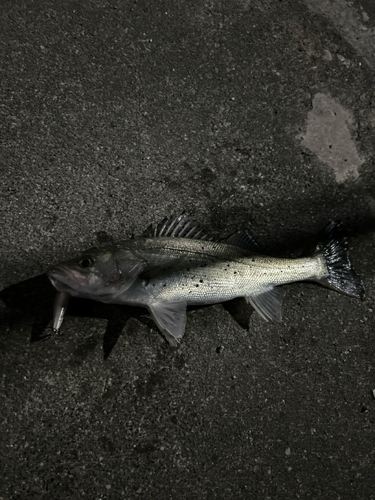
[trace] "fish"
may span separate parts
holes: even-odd
[[[348,241],[341,222],[333,221],[327,227],[312,256],[300,258],[281,258],[263,255],[260,246],[248,230],[239,231],[221,240],[215,240],[202,227],[186,214],[167,218],[155,226],[150,226],[142,236],[88,249],[75,258],[53,266],[46,271],[49,279],[57,291],[54,307],[52,328],[54,333],[59,334],[70,297],[86,298],[105,303],[142,306],[148,309],[154,321],[171,346],[178,346],[184,334],[187,318],[187,306],[220,303],[243,296],[264,320],[281,322],[282,318],[282,305],[286,284],[301,281],[313,281],[350,296],[363,299],[365,295],[364,283],[354,270],[348,255]]]

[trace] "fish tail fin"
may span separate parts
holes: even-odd
[[[316,248],[316,252],[323,256],[327,267],[327,271],[328,275],[318,281],[324,285],[351,296],[363,299],[365,295],[365,290],[362,281],[354,270],[348,255],[348,243],[347,238],[344,232],[342,222],[332,221],[327,227],[324,234],[323,241]]]

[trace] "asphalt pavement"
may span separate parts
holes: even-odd
[[[375,499],[375,348],[374,344],[375,274],[375,10],[372,0],[242,0],[220,1],[91,0],[66,2],[26,0],[3,3],[0,16],[1,76],[0,250],[1,436],[0,500],[119,499]],[[72,300],[59,337],[42,340],[51,324],[54,290],[44,273],[49,266],[98,244],[140,235],[147,226],[186,211],[220,238],[247,227],[268,254],[295,257],[309,253],[330,220],[342,220],[349,236],[351,258],[367,289],[363,302],[309,282],[287,285],[282,324],[264,322],[243,299],[188,311],[186,334],[178,348],[170,347],[144,309],[102,304],[85,300]]]

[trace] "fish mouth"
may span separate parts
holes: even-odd
[[[65,292],[72,296],[97,300],[104,302],[109,301],[123,291],[123,286],[118,287],[115,285],[120,285],[124,283],[116,276],[109,280],[104,282],[101,278],[92,274],[85,275],[81,271],[76,269],[70,265],[63,263],[49,268],[46,273],[51,283],[58,292]]]
[[[88,284],[88,279],[79,272],[64,264],[59,264],[47,270],[46,274],[54,287],[59,291],[65,291],[73,294],[77,293],[77,288]],[[74,284],[77,287],[73,287]]]

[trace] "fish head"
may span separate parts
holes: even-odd
[[[47,274],[53,286],[60,292],[64,292],[76,297],[89,298],[106,302],[111,302],[115,297],[128,289],[134,281],[141,270],[140,262],[135,256],[130,254],[127,262],[119,267],[118,252],[114,246],[102,248],[94,248],[87,250],[77,257],[62,263],[56,265],[47,270]]]

